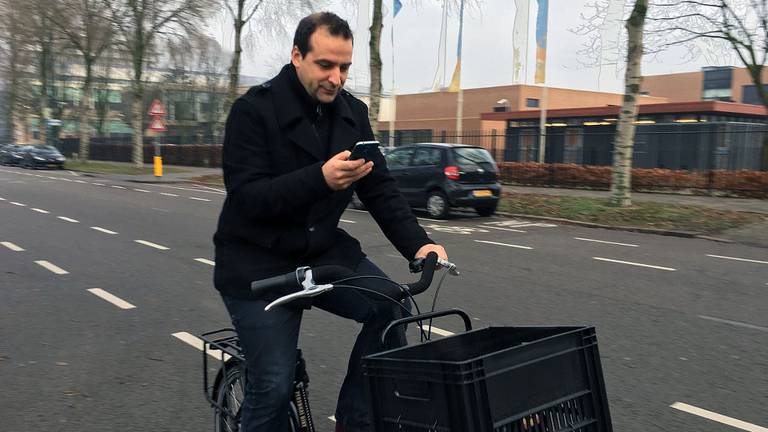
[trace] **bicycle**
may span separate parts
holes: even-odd
[[[431,284],[435,270],[438,265],[447,269],[449,274],[458,275],[455,264],[437,258],[433,251],[426,258],[412,261],[409,266],[413,273],[422,272],[419,281],[408,284],[401,284],[384,277],[356,274],[346,267],[329,265],[314,268],[301,267],[292,272],[252,283],[251,290],[256,295],[282,290],[286,294],[266,306],[265,310],[299,300],[314,297],[336,288],[351,288],[388,299],[403,307],[400,301],[407,297],[411,299],[418,314],[413,316],[407,309],[403,308],[410,316],[394,321],[383,331],[382,343],[391,329],[404,324],[455,314],[461,316],[467,330],[471,330],[471,323],[467,314],[457,309],[421,314],[413,297],[427,290]],[[205,397],[214,409],[215,432],[237,432],[239,428],[240,410],[244,394],[245,361],[236,331],[230,327],[201,334],[203,345],[203,382]],[[292,432],[316,432],[308,397],[309,377],[301,349],[297,347],[297,358],[292,396],[287,414]],[[344,283],[365,278],[385,279],[391,283],[391,291],[381,292]],[[208,357],[210,352],[217,352],[221,365],[212,383],[209,386]],[[419,323],[422,341],[431,337],[430,326],[424,331]],[[333,282],[322,284],[316,284],[315,280]],[[439,286],[434,296],[436,302]]]

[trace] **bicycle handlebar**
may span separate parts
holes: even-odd
[[[297,298],[314,296],[334,288],[328,282],[349,277],[359,276],[364,277],[343,266],[333,265],[325,265],[316,267],[301,267],[292,272],[265,279],[255,281],[251,283],[251,292],[257,296],[261,297],[269,293],[276,293],[283,294],[283,297],[274,303],[283,303]],[[431,252],[423,260],[418,259],[411,262],[411,269],[422,267],[421,278],[416,282],[403,285],[412,296],[424,292],[431,284],[435,269],[438,263],[437,253]],[[382,294],[400,300],[408,294],[404,289],[395,287],[392,283]],[[323,285],[316,283],[316,281],[325,282]]]

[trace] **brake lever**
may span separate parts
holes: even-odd
[[[449,273],[454,276],[459,276],[460,274],[455,264],[446,260],[440,259],[438,257],[437,263],[439,267],[447,269]],[[423,270],[424,258],[417,258],[409,263],[409,268],[412,273],[418,273]]]
[[[303,289],[279,298],[267,305],[264,310],[268,311],[273,307],[288,303],[298,298],[313,297],[331,290],[335,287],[331,284],[318,285],[314,283],[312,270],[308,267],[304,267],[296,271],[302,271],[296,274],[303,274],[304,280],[301,282]]]

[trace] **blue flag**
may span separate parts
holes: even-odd
[[[393,17],[397,17],[396,16],[399,12],[401,10],[402,6],[401,0],[393,0],[393,8],[394,12],[393,13]]]

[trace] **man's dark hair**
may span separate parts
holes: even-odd
[[[348,22],[332,12],[318,12],[304,17],[299,23],[296,30],[293,43],[299,50],[304,57],[312,49],[309,42],[312,34],[320,27],[326,27],[332,36],[339,36],[347,40],[353,39],[353,34],[349,26]]]

